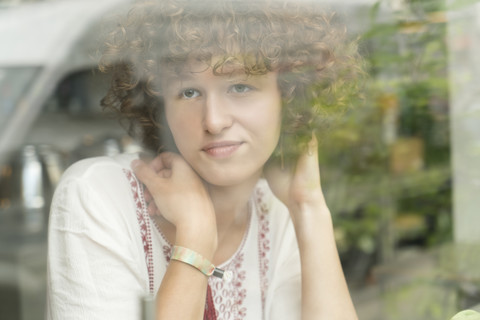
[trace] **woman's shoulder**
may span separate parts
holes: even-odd
[[[130,164],[134,159],[138,158],[138,154],[129,154],[125,153],[114,156],[108,157],[107,156],[95,157],[84,159],[78,161],[69,166],[62,176],[62,180],[79,179],[97,178],[100,176],[107,176],[111,174],[116,174],[130,170]]]
[[[130,213],[135,209],[135,201],[132,184],[135,180],[130,170],[130,162],[138,156],[133,154],[124,154],[112,157],[98,157],[81,160],[70,166],[64,173],[59,183],[56,187],[51,206],[50,219],[57,225],[75,225],[75,230],[99,224],[104,225],[117,225],[130,220],[135,216]],[[135,190],[139,193],[139,185],[137,181]]]
[[[60,181],[56,188],[55,193],[62,193],[66,195],[77,196],[79,193],[84,194],[94,194],[99,198],[112,198],[121,199],[126,197],[119,197],[119,193],[128,195],[131,191],[131,184],[136,181],[130,168],[130,164],[134,159],[138,158],[138,154],[120,154],[120,155],[109,157],[96,157],[84,159],[74,163],[64,172]]]

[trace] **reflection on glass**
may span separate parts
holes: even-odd
[[[39,158],[34,146],[29,145],[24,148],[22,154],[22,170],[21,183],[22,201],[25,213],[25,226],[30,231],[37,231],[42,229],[44,222],[43,216],[44,218],[43,210],[45,203],[43,188],[43,183],[42,166]]]
[[[480,3],[474,4],[476,0],[452,0],[447,7],[442,0],[408,1],[371,0],[336,4],[356,34],[361,37],[361,48],[367,62],[369,76],[365,83],[367,103],[345,113],[341,125],[330,129],[321,142],[322,182],[334,221],[337,244],[361,319],[447,319],[461,309],[475,306],[480,300],[480,247],[478,243],[478,231],[479,141],[478,56]],[[58,182],[67,162],[99,155],[113,156],[128,151],[128,144],[116,135],[105,135],[111,129],[100,115],[99,101],[105,93],[104,80],[89,68],[74,69],[52,81],[52,91],[38,110],[42,110],[32,125],[13,130],[25,130],[29,133],[15,148],[14,160],[0,164],[0,234],[2,250],[0,254],[0,301],[13,297],[12,290],[24,291],[37,298],[44,295],[46,261],[36,245],[45,245],[45,238],[38,241],[40,232],[30,232],[46,227],[46,212],[51,200],[51,192]],[[23,101],[40,75],[41,67],[2,64],[0,66],[0,137],[5,134],[7,125],[19,111],[27,115],[31,109]],[[10,271],[37,264],[36,273],[20,277],[25,286],[19,289],[10,284],[15,279],[1,267],[9,264]],[[21,297],[22,313],[43,315],[44,304],[32,304]],[[25,239],[4,240],[18,224],[26,232]],[[141,301],[145,319],[149,317],[152,301],[145,297]],[[18,311],[20,302],[10,303],[10,310]],[[457,240],[470,241],[469,245],[457,244]],[[4,316],[0,302],[0,320]],[[8,319],[21,319],[9,314]]]
[[[4,67],[0,66],[0,135],[1,135],[5,124],[7,123],[9,118],[15,111],[22,97],[26,93],[36,74],[39,70],[39,68],[33,67]]]

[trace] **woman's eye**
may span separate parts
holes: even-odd
[[[198,90],[191,88],[189,88],[182,91],[181,90],[180,96],[181,98],[190,99],[198,97],[200,94]]]
[[[236,84],[231,87],[231,92],[236,93],[245,93],[251,90],[252,88],[250,86],[243,84]]]

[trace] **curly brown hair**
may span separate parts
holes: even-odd
[[[263,74],[273,71],[278,72],[278,85],[283,98],[282,131],[280,146],[274,154],[278,154],[283,145],[288,145],[287,155],[296,156],[301,144],[311,138],[312,130],[318,132],[325,128],[332,116],[350,105],[359,85],[358,76],[363,72],[362,60],[357,51],[356,41],[350,40],[345,29],[336,25],[335,15],[324,11],[320,5],[302,1],[288,2],[261,0],[214,0],[208,1],[176,0],[153,0],[137,2],[116,29],[108,35],[100,62],[100,70],[113,74],[110,89],[102,101],[104,108],[116,110],[127,123],[130,135],[141,138],[144,147],[155,152],[167,149],[171,139],[162,116],[164,107],[159,77],[164,72],[178,72],[192,56],[210,64],[213,56],[224,58],[211,67],[215,73],[222,73],[222,68],[228,64],[240,64],[247,75]]]

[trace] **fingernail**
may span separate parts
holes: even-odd
[[[310,156],[313,156],[313,154],[314,156],[313,147],[310,143],[308,147],[308,152],[306,153]]]
[[[314,145],[313,140],[312,140],[308,142],[307,149],[307,154],[310,156],[312,156],[314,152]]]

